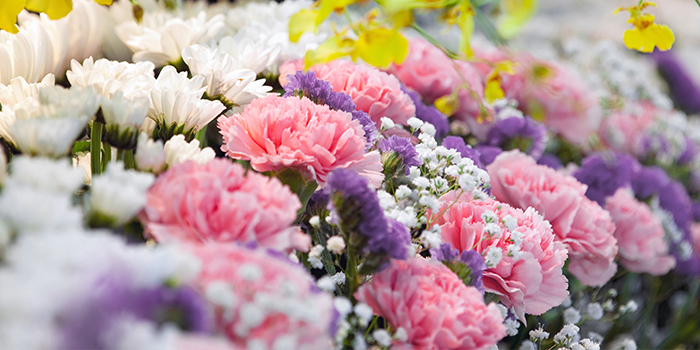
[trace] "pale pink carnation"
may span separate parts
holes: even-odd
[[[551,223],[557,240],[565,244],[569,252],[570,263],[568,268],[584,285],[597,286],[602,285],[613,276],[617,268],[614,259],[617,252],[616,240],[613,235],[615,228],[609,213],[584,196],[587,186],[580,183],[573,177],[556,171],[546,166],[536,164],[535,159],[515,150],[502,153],[487,168],[491,180],[492,192],[496,199],[522,209],[532,207]]]
[[[609,212],[600,207],[596,202],[584,197],[572,223],[571,230],[558,236],[559,240],[565,244],[569,250],[570,261],[567,269],[585,285],[590,286],[602,286],[615,275],[618,266],[614,261],[618,251],[617,240],[614,235],[616,228]]]
[[[284,256],[274,256],[262,249],[251,250],[235,245],[210,244],[191,246],[186,247],[202,261],[202,268],[195,282],[214,307],[220,329],[235,344],[234,348],[251,348],[251,341],[255,340],[263,342],[268,349],[273,349],[274,342],[283,337],[292,337],[291,349],[332,349],[331,325],[334,311],[332,297],[317,290],[312,278],[302,266],[291,262]]]
[[[410,118],[415,116],[415,107],[410,97],[402,91],[399,80],[395,77],[372,67],[343,60],[335,60],[328,63],[314,65],[309,70],[315,72],[318,78],[330,82],[334,91],[342,92],[350,96],[356,105],[357,110],[362,110],[368,114],[378,127],[381,125],[380,118],[385,116],[398,124],[407,125],[406,121]],[[280,68],[280,74],[293,74],[298,68],[298,63],[289,63]]]
[[[648,273],[654,275],[664,275],[675,267],[675,258],[668,251],[668,246],[664,238],[665,233],[662,224],[652,213],[648,206],[635,199],[628,189],[621,188],[617,190],[613,196],[608,198],[606,202],[606,208],[609,212],[616,226],[615,237],[618,241],[620,262],[624,267],[633,272],[642,273]]]
[[[335,111],[324,105],[318,105],[306,98],[269,96],[264,98],[255,99],[241,114],[219,118],[218,125],[224,142],[221,148],[232,158],[250,160],[252,168],[260,172],[279,171],[288,168],[296,169],[308,179],[315,179],[321,187],[325,184],[328,174],[336,168],[346,168],[351,169],[368,178],[373,185],[379,186],[383,179],[380,155],[376,150],[365,154],[366,142],[363,129],[358,120],[352,120],[352,114],[341,111]]]
[[[419,258],[414,258],[403,261],[392,260],[391,265],[381,272],[374,275],[371,281],[361,286],[355,294],[356,300],[366,303],[373,308],[375,314],[385,318],[394,329],[403,328],[408,336],[407,345],[395,341],[397,348],[432,349],[486,349],[495,344],[505,336],[505,327],[498,307],[493,303],[486,305],[482,296],[476,288],[466,285],[448,268],[438,261]]]
[[[517,100],[521,109],[536,120],[541,121],[551,130],[560,134],[570,142],[578,144],[583,144],[587,142],[590,135],[596,133],[600,125],[602,117],[602,110],[599,105],[597,96],[586,86],[584,81],[569,69],[554,62],[539,60],[527,53],[519,52],[510,58],[517,63],[514,76],[501,73],[502,85],[506,97]]]
[[[475,66],[470,63],[462,61],[453,61],[438,48],[422,39],[415,39],[410,41],[408,55],[402,63],[392,67],[391,72],[406,86],[420,94],[426,103],[433,103],[436,99],[450,94],[457,89],[463,86],[465,80],[469,87],[477,96],[480,101],[484,96],[484,82]],[[458,94],[460,106],[454,117],[469,124],[470,128],[477,129],[480,125],[476,120],[480,110],[478,102],[467,89],[462,88]]]
[[[440,225],[443,240],[460,251],[474,250],[485,256],[491,247],[501,248],[503,257],[499,264],[486,270],[483,276],[484,289],[500,296],[502,302],[508,307],[513,307],[517,316],[524,321],[524,313],[539,315],[563,302],[569,294],[567,280],[562,271],[567,255],[566,249],[562,243],[555,241],[555,236],[549,223],[542,218],[532,207],[524,211],[491,199],[482,200],[469,200],[469,196],[450,192],[441,198],[443,204],[440,211],[447,210],[435,222]],[[517,259],[508,255],[508,248],[514,244],[513,233],[504,226],[503,219],[509,215],[517,221],[516,231],[522,234],[522,242],[519,249],[520,253]],[[499,219],[500,234],[492,238],[484,231],[485,224],[481,215],[488,211],[494,212]]]
[[[180,242],[256,242],[262,246],[284,251],[289,251],[294,248],[304,250],[310,245],[310,238],[291,225],[296,218],[296,212],[301,206],[300,199],[276,178],[270,178],[254,172],[245,173],[244,167],[225,159],[215,159],[204,164],[189,161],[175,166],[159,176],[147,193],[147,202],[140,217],[145,224],[147,233],[159,242],[175,241]]]
[[[652,103],[640,101],[636,102],[631,101],[627,101],[624,110],[615,112],[604,119],[599,130],[599,135],[602,142],[611,149],[616,151],[635,155],[640,153],[641,144],[644,133],[653,123],[657,109]]]

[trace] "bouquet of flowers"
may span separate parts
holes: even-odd
[[[676,39],[670,27],[656,23],[651,2],[616,9],[630,15],[621,43],[550,37],[551,55],[515,48],[528,39],[527,24],[535,15],[546,21],[547,11],[537,14],[538,1],[521,0],[376,1],[188,2],[165,0],[10,1],[0,7],[0,349],[312,349],[563,349],[578,350],[698,347],[700,341],[700,125],[693,113],[700,111],[700,90],[670,48]],[[650,67],[657,67],[668,84],[667,90]],[[621,44],[628,48],[652,54],[634,57]]]

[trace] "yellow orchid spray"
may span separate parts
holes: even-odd
[[[656,3],[641,1],[637,6],[627,7],[622,7],[615,10],[614,15],[622,11],[626,11],[630,13],[630,18],[627,22],[634,25],[634,28],[626,30],[623,36],[623,41],[628,48],[643,52],[652,52],[656,46],[662,51],[669,50],[672,46],[675,40],[674,34],[668,26],[654,23],[655,17],[644,12],[644,9],[651,6],[656,7]]]
[[[31,11],[41,13],[46,13],[50,19],[56,20],[65,17],[72,9],[72,0],[4,0],[0,2],[0,29],[16,34],[19,30],[16,25],[17,17],[23,8]],[[101,5],[111,5],[114,0],[94,0]]]

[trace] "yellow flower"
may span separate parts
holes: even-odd
[[[459,110],[460,106],[458,95],[459,90],[457,89],[450,94],[441,97],[435,100],[434,103],[435,108],[443,114],[449,117],[455,114]]]
[[[502,11],[497,21],[497,29],[500,35],[505,38],[510,38],[514,37],[536,12],[538,1],[536,0],[504,0],[500,3]]]
[[[361,58],[367,63],[376,67],[387,67],[393,62],[400,64],[405,58],[408,52],[408,40],[396,30],[381,27],[361,32],[357,41],[355,49],[351,55],[354,60],[357,56]]]
[[[46,13],[50,18],[55,20],[65,17],[72,9],[72,0],[0,0],[0,29],[5,30],[11,33],[17,33],[18,31],[16,24],[18,14],[25,8],[30,11],[41,13]],[[111,5],[114,0],[94,0],[101,5]]]
[[[516,63],[506,60],[504,60],[496,64],[494,68],[488,75],[486,79],[486,85],[484,93],[484,98],[488,103],[492,103],[497,100],[505,98],[504,93],[500,85],[501,82],[500,73],[504,73],[510,75],[515,74],[514,67]]]
[[[0,3],[0,29],[5,30],[11,33],[17,33],[18,29],[15,24],[16,23],[18,14],[21,12],[25,5],[25,0],[2,0]]]
[[[319,12],[316,10],[302,9],[291,17],[288,24],[289,40],[292,42],[297,42],[302,34],[308,31],[315,31],[316,27],[316,19],[318,18]]]
[[[655,18],[654,16],[643,12],[644,8],[651,6],[656,6],[656,4],[649,2],[643,2],[640,5],[626,8],[619,8],[614,12],[615,14],[621,11],[630,11],[630,18],[627,22],[634,25],[634,28],[626,30],[623,36],[623,41],[628,48],[644,52],[652,52],[656,46],[663,51],[670,49],[675,41],[674,35],[671,29],[667,26],[654,23]]]
[[[316,49],[307,51],[304,58],[305,66],[305,70],[315,64],[317,64],[329,62],[337,58],[351,54],[355,48],[356,41],[346,37],[344,33],[339,33],[330,38],[323,43]]]

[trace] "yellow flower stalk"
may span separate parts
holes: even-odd
[[[502,12],[497,21],[497,30],[500,35],[505,38],[511,38],[518,34],[522,28],[531,18],[536,13],[538,1],[536,0],[502,0],[500,5]]]
[[[634,28],[626,30],[623,36],[623,41],[628,48],[643,52],[652,52],[656,46],[663,51],[670,49],[675,41],[675,37],[672,31],[668,26],[656,24],[654,16],[643,12],[646,7],[652,6],[656,7],[656,4],[651,2],[643,2],[636,6],[619,8],[615,10],[614,14],[623,11],[628,11],[630,14],[630,18],[627,22],[634,25]]]

